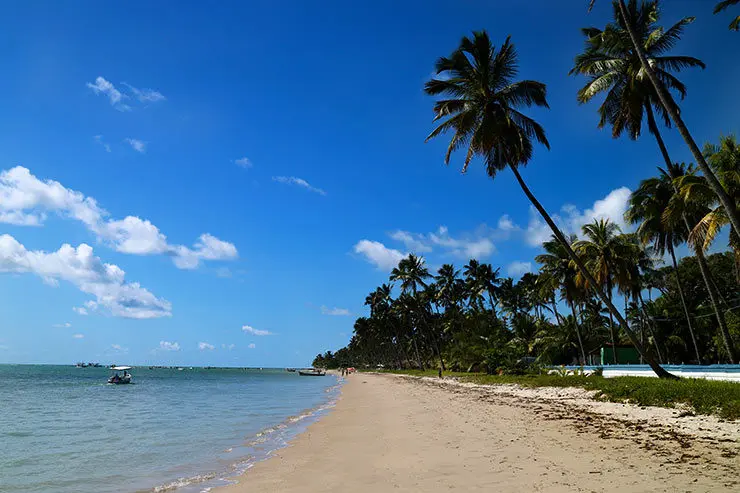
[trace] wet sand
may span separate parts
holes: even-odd
[[[282,492],[335,492],[372,493],[393,491],[412,492],[472,491],[623,492],[701,492],[740,491],[740,424],[683,415],[679,411],[593,402],[588,396],[561,389],[542,389],[541,395],[536,390],[507,387],[486,388],[426,379],[406,378],[388,375],[351,374],[335,409],[284,448],[235,479],[239,483],[216,490],[223,493]]]

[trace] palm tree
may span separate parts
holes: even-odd
[[[687,325],[690,333],[698,363],[701,364],[701,359],[678,268],[674,247],[684,242],[686,238],[686,233],[683,227],[674,228],[663,221],[663,214],[675,193],[671,177],[663,168],[658,168],[660,176],[642,181],[637,189],[631,195],[628,209],[625,215],[626,220],[632,224],[638,224],[637,235],[644,245],[651,245],[657,255],[663,256],[666,251],[670,254]]]
[[[488,296],[488,300],[491,308],[493,319],[496,320],[497,316],[496,308],[497,304],[498,292],[501,281],[499,274],[500,270],[499,268],[493,269],[491,264],[482,264],[479,271],[480,279],[480,284],[484,291]]]
[[[365,305],[370,306],[370,319],[379,321],[395,349],[397,357],[397,363],[399,368],[403,368],[403,361],[408,361],[409,359],[403,340],[400,335],[399,328],[392,315],[391,310],[393,301],[391,295],[391,286],[388,284],[383,284],[365,298]]]
[[[601,117],[599,127],[609,123],[614,137],[618,137],[625,129],[633,140],[640,135],[644,113],[649,131],[654,135],[668,170],[674,178],[683,174],[673,175],[679,171],[671,160],[656,122],[654,109],[668,127],[670,122],[660,89],[670,88],[683,98],[686,91],[685,86],[671,74],[670,70],[679,70],[686,67],[705,67],[701,61],[691,57],[662,55],[679,40],[685,26],[694,20],[690,17],[682,19],[666,31],[656,25],[659,18],[658,2],[643,3],[638,9],[636,2],[631,1],[629,7],[631,23],[626,24],[620,12],[621,7],[614,3],[614,16],[618,25],[609,24],[604,31],[592,28],[582,30],[587,37],[585,53],[577,56],[575,66],[571,73],[576,72],[591,76],[590,81],[579,91],[578,100],[584,103],[600,92],[608,91],[606,100],[599,110]],[[711,285],[711,274],[702,253],[695,249],[705,283],[713,298],[717,297],[716,290]],[[624,33],[630,28],[641,42],[640,48],[650,60],[650,67],[645,67],[630,38]],[[713,203],[718,196],[709,178],[695,177],[705,184],[703,196]],[[731,219],[726,212],[726,202],[715,208],[717,217],[723,218],[723,223],[713,223],[717,226],[729,223]],[[721,331],[725,333],[724,317],[715,304],[714,309],[719,322]],[[689,218],[679,215],[681,225],[688,233],[692,228]],[[661,82],[660,88],[645,77],[651,69]],[[667,89],[663,95],[675,105]],[[727,184],[720,179],[722,191],[727,190]],[[737,237],[733,228],[732,236]]]
[[[740,0],[723,0],[716,5],[713,12],[715,14],[717,14],[731,6],[737,5],[740,1]],[[736,31],[740,30],[740,16],[738,16],[729,24],[729,29]]]
[[[480,309],[483,303],[485,288],[482,283],[483,275],[481,264],[475,259],[470,259],[467,265],[464,266],[463,275],[464,273],[466,286],[470,299],[470,303],[475,309]]]
[[[601,129],[607,124],[611,125],[613,138],[617,138],[626,130],[632,141],[640,137],[644,116],[647,120],[648,130],[654,135],[667,165],[671,162],[655,118],[656,112],[666,126],[670,128],[671,121],[661,103],[658,93],[645,72],[629,38],[621,26],[609,24],[603,31],[594,27],[581,29],[586,38],[584,52],[576,56],[575,65],[570,74],[582,74],[589,77],[588,83],[578,91],[577,99],[581,103],[586,103],[599,94],[606,93],[606,98],[599,108],[600,120],[598,125]],[[684,27],[694,21],[691,17],[684,18],[665,31],[656,23],[659,19],[656,5],[644,5],[637,11],[633,26],[656,75],[667,89],[672,90],[683,99],[686,94],[686,86],[672,74],[685,68],[698,67],[705,68],[704,62],[693,57],[666,55],[683,33]]]
[[[536,256],[535,260],[542,265],[541,271],[542,275],[549,277],[556,285],[560,287],[561,296],[566,302],[570,306],[575,329],[577,335],[579,347],[583,364],[586,364],[586,355],[577,316],[576,307],[577,300],[582,296],[578,287],[575,282],[576,276],[576,271],[567,252],[554,235],[551,240],[543,243],[543,247],[546,253]],[[572,234],[568,241],[572,244],[576,241],[576,237]]]
[[[461,288],[461,280],[459,277],[460,271],[455,269],[452,264],[443,264],[435,277],[435,281],[438,287],[437,294],[437,301],[444,307],[446,311],[456,307],[459,301],[459,297]]]
[[[438,357],[440,361],[440,365],[444,370],[444,365],[441,354],[439,350],[438,339],[436,335],[430,333],[429,320],[427,311],[428,303],[432,301],[433,296],[422,296],[423,291],[419,289],[427,290],[428,286],[425,280],[431,277],[427,268],[425,267],[423,258],[410,253],[408,257],[401,259],[397,267],[393,269],[390,275],[390,281],[400,281],[402,293],[407,295],[404,305],[412,312],[415,323],[422,326],[427,337],[434,345]],[[419,344],[415,339],[415,344]]]
[[[684,122],[681,116],[679,107],[671,97],[664,83],[652,68],[652,61],[648,59],[644,45],[640,40],[638,26],[645,25],[639,20],[646,17],[659,18],[658,1],[644,2],[638,7],[637,0],[629,0],[629,8],[624,0],[613,0],[614,16],[617,26],[606,29],[614,34],[606,36],[604,42],[609,44],[618,42],[616,38],[628,35],[635,52],[646,75],[654,87],[662,106],[668,114],[689,148],[697,164],[706,178],[709,185],[717,196],[721,204],[726,211],[730,223],[736,234],[740,234],[740,216],[729,196],[713,173]],[[673,44],[678,38],[672,39],[668,38],[666,43]],[[589,0],[589,10],[593,7],[595,0]],[[662,37],[668,37],[666,32]]]
[[[720,137],[720,145],[707,143],[704,148],[704,154],[720,181],[736,203],[736,209],[740,204],[740,148],[734,135]],[[715,198],[703,177],[686,177],[687,192],[693,195],[706,205],[713,207],[699,222],[690,235],[689,239],[702,246],[703,250],[707,250],[723,226],[728,225],[728,219],[723,208],[715,206]],[[730,246],[735,251],[736,259],[740,259],[740,237],[731,231],[729,236]]]
[[[393,269],[390,275],[390,281],[401,281],[401,290],[405,293],[410,291],[415,295],[420,288],[426,288],[427,286],[424,280],[431,277],[428,270],[424,265],[424,260],[420,257],[410,253],[408,257],[401,259],[397,267]]]
[[[402,292],[399,297],[392,301],[391,309],[395,316],[398,317],[400,324],[406,329],[407,333],[410,333],[410,337],[419,369],[424,370],[424,364],[419,350],[418,337],[418,330],[413,322],[413,313],[415,309],[416,301],[413,296],[407,292]]]
[[[614,287],[619,283],[624,282],[626,270],[625,266],[629,262],[630,248],[623,240],[619,226],[606,219],[600,219],[581,227],[585,238],[574,243],[573,248],[585,261],[587,267],[592,274],[594,281],[587,279],[579,272],[576,277],[576,282],[580,285],[584,285],[588,287],[590,282],[595,282],[604,289],[609,300],[611,302]],[[610,334],[613,350],[613,363],[618,364],[616,337],[612,313],[610,311]]]
[[[672,179],[675,193],[663,215],[663,221],[674,226],[680,219],[683,223],[688,234],[689,244],[694,252],[701,272],[728,356],[730,362],[735,363],[737,358],[733,343],[725,319],[724,314],[720,308],[720,294],[717,288],[706,260],[703,247],[708,245],[706,238],[712,237],[712,230],[703,228],[721,218],[723,209],[715,208],[713,212],[708,207],[714,203],[716,197],[707,184],[705,177],[696,175],[694,168],[676,164],[667,169]],[[730,234],[731,246],[737,237],[732,229]],[[728,180],[729,185],[733,180]]]
[[[453,132],[444,161],[448,165],[451,154],[460,148],[468,147],[462,170],[466,169],[475,155],[482,157],[488,174],[491,178],[507,167],[511,170],[524,193],[566,249],[578,268],[623,327],[638,351],[645,352],[622,316],[593,279],[583,263],[573,251],[562,233],[528,187],[517,168],[525,165],[532,159],[534,140],[550,148],[544,130],[537,122],[520,112],[517,108],[533,106],[548,107],[546,99],[546,86],[540,82],[531,80],[513,81],[517,73],[517,53],[509,37],[497,51],[485,31],[473,32],[473,38],[463,37],[459,47],[448,57],[442,57],[437,62],[435,71],[448,77],[434,77],[424,85],[428,95],[448,97],[437,101],[434,107],[435,121],[444,120],[427,136],[427,141],[449,131]],[[660,377],[672,377],[647,354],[645,359]]]

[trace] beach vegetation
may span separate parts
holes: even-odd
[[[447,136],[446,165],[459,155],[463,173],[474,163],[480,163],[491,180],[509,172],[552,234],[536,258],[537,268],[516,278],[502,276],[500,268],[471,257],[464,265],[445,264],[432,270],[416,252],[402,258],[387,280],[364,299],[370,313],[355,320],[353,336],[346,347],[316,357],[315,366],[345,366],[424,371],[430,369],[498,375],[536,374],[546,365],[605,365],[636,357],[661,377],[673,377],[661,364],[736,363],[740,332],[740,221],[740,149],[733,135],[723,136],[699,149],[681,118],[677,101],[685,99],[688,90],[677,74],[706,66],[699,58],[675,53],[677,45],[695,18],[687,15],[665,29],[660,23],[663,4],[657,1],[613,0],[611,21],[605,26],[582,28],[585,44],[581,53],[576,54],[571,74],[588,79],[574,98],[584,104],[600,99],[598,127],[609,128],[613,137],[640,138],[645,127],[658,146],[645,160],[660,159],[661,167],[651,168],[630,198],[623,225],[601,217],[563,233],[523,177],[525,166],[535,164],[535,154],[551,147],[544,128],[528,113],[548,110],[547,89],[542,81],[518,78],[518,53],[510,36],[497,45],[485,30],[464,37],[450,54],[437,59],[434,75],[423,88],[433,99],[434,127],[426,140]],[[674,162],[662,134],[677,128],[696,163]],[[716,252],[722,238],[727,238],[727,252]]]

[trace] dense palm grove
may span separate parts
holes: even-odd
[[[459,150],[464,149],[463,172],[478,157],[491,178],[511,170],[525,195],[553,232],[537,259],[539,272],[525,274],[519,281],[500,277],[498,269],[472,259],[461,269],[447,263],[431,273],[422,258],[411,254],[394,269],[386,283],[365,298],[371,315],[357,319],[349,346],[336,352],[317,356],[315,366],[430,367],[458,370],[517,371],[529,364],[583,364],[597,361],[603,347],[631,346],[660,377],[672,377],[660,365],[664,363],[738,363],[736,347],[740,342],[740,320],[734,310],[740,302],[740,152],[735,136],[722,136],[700,149],[682,118],[678,103],[688,92],[676,74],[684,69],[705,68],[701,59],[671,53],[694,17],[687,17],[666,29],[661,26],[659,1],[613,0],[613,21],[603,28],[583,28],[584,51],[576,56],[570,75],[587,77],[576,98],[583,105],[600,96],[599,127],[610,127],[614,137],[640,138],[645,126],[655,142],[661,166],[633,192],[625,218],[635,232],[624,231],[604,218],[583,226],[577,236],[564,234],[528,187],[519,170],[534,158],[535,143],[550,149],[544,128],[521,111],[531,106],[548,107],[545,83],[517,79],[517,52],[509,37],[497,49],[484,30],[464,38],[452,55],[437,60],[436,76],[425,84],[426,93],[437,98],[434,108],[436,126],[427,140],[451,133],[445,163]],[[673,161],[661,134],[676,127],[695,160],[693,165]],[[726,229],[730,252],[710,256],[707,252]],[[738,0],[717,3],[715,14],[740,4]],[[676,249],[684,244],[690,255],[677,261]],[[619,363],[619,352],[611,351],[607,363]],[[738,16],[729,27],[738,30]]]

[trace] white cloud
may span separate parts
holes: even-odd
[[[504,215],[499,218],[498,225],[498,229],[504,232],[511,232],[520,229],[511,219],[508,215]]]
[[[122,101],[125,97],[113,84],[102,77],[98,76],[93,83],[87,83],[86,86],[92,90],[96,94],[102,94],[108,97],[110,104],[116,109],[120,111],[127,111],[131,109],[128,105],[122,103]]]
[[[286,184],[296,185],[323,196],[327,195],[325,191],[319,188],[317,188],[311,185],[305,180],[301,178],[295,177],[277,176],[273,176],[272,179],[276,182]]]
[[[145,142],[138,139],[130,138],[125,138],[124,141],[128,143],[134,150],[140,153],[145,153],[146,151],[146,144]]]
[[[158,298],[137,283],[125,283],[125,272],[116,265],[103,263],[99,257],[94,256],[92,247],[84,243],[75,248],[66,243],[56,252],[48,253],[41,251],[29,251],[12,236],[3,233],[0,237],[0,272],[15,273],[31,273],[37,275],[48,284],[55,284],[62,280],[69,282],[82,291],[95,297],[94,306],[104,307],[114,316],[139,319],[171,316],[171,305],[168,301]]]
[[[152,102],[157,102],[166,100],[165,96],[159,92],[155,90],[146,88],[142,89],[138,89],[134,87],[129,84],[124,82],[123,85],[125,85],[137,100],[143,103]]]
[[[229,278],[233,277],[233,273],[232,272],[229,268],[225,267],[221,267],[217,269],[216,268],[216,273],[217,277],[224,278]]]
[[[530,209],[530,217],[528,226],[525,235],[526,242],[532,246],[539,246],[543,243],[551,238],[552,232],[548,225],[541,219],[537,211],[532,206]],[[557,222],[561,222],[559,216],[553,215],[553,219]],[[570,233],[568,231],[562,230],[566,235]],[[563,224],[558,224],[559,227],[563,228]]]
[[[84,316],[88,315],[88,312],[86,308],[82,307],[72,307],[73,311],[79,315]]]
[[[60,183],[52,180],[41,181],[26,168],[18,166],[0,173],[0,222],[21,225],[41,225],[46,218],[46,212],[54,212],[62,217],[75,219],[81,222],[102,241],[110,245],[119,252],[140,255],[164,254],[172,256],[175,264],[178,268],[191,269],[198,267],[201,260],[231,260],[238,257],[237,248],[232,244],[221,240],[207,233],[200,236],[192,248],[169,244],[165,235],[150,221],[132,215],[119,220],[111,218],[108,212],[99,206],[96,200],[77,191],[66,188]]]
[[[162,340],[162,342],[161,340],[157,349],[163,351],[179,351],[180,347],[179,343],[175,342],[171,342]]]
[[[82,334],[74,334],[72,337],[75,339],[83,339],[84,337],[84,335]]]
[[[112,344],[110,348],[112,351],[122,353],[128,353],[128,348],[122,347],[121,345],[117,344]]]
[[[256,344],[252,343],[251,342],[248,346],[249,349],[254,349],[256,348]]]
[[[251,161],[246,157],[241,157],[243,158],[235,159],[234,163],[239,166],[246,169],[251,168],[253,165]]]
[[[109,144],[105,143],[103,140],[103,136],[101,135],[97,135],[93,137],[96,142],[98,143],[109,153],[111,152],[111,148]]]
[[[368,262],[383,270],[389,271],[396,267],[400,261],[406,256],[398,250],[389,248],[380,242],[363,239],[354,246],[354,252],[358,254],[362,254]]]
[[[507,266],[507,274],[512,277],[520,277],[524,274],[528,272],[532,272],[532,266],[531,262],[516,261],[511,263]]]
[[[87,83],[86,86],[92,90],[95,94],[102,94],[108,97],[110,104],[116,109],[120,111],[129,111],[133,109],[122,101],[126,99],[131,99],[128,95],[124,94],[114,86],[111,82],[98,75],[94,83]],[[152,103],[166,100],[165,96],[158,91],[149,88],[139,89],[123,81],[122,85],[126,87],[130,95],[137,101],[141,103]]]
[[[333,308],[329,308],[325,306],[321,306],[320,309],[322,314],[326,315],[335,316],[350,316],[351,314],[349,310],[345,308],[339,308],[335,307]]]
[[[453,255],[464,258],[481,258],[490,255],[495,249],[492,241],[488,238],[454,238],[449,235],[447,227],[441,225],[437,233],[430,233],[429,238],[435,244],[447,248]]]
[[[214,350],[215,348],[215,346],[206,342],[199,342],[198,345],[199,350]]]
[[[390,234],[391,238],[404,244],[407,250],[417,253],[428,253],[433,251],[437,248],[441,248],[445,254],[449,254],[463,259],[482,258],[490,255],[496,250],[492,238],[509,235],[510,230],[494,230],[484,224],[471,232],[465,232],[457,237],[451,236],[447,227],[441,225],[437,231],[426,234],[416,233],[400,230],[395,231]]]
[[[566,204],[562,206],[560,212],[552,215],[553,219],[565,234],[580,234],[582,226],[596,219],[607,219],[626,230],[628,227],[624,219],[624,214],[627,208],[631,190],[625,186],[611,191],[605,198],[594,201],[593,206],[582,211],[572,204]],[[552,234],[551,230],[533,207],[530,207],[530,220],[525,234],[526,242],[533,246],[538,246],[550,239]]]
[[[55,324],[51,327],[58,328],[69,328],[71,327],[71,323],[67,322],[65,323],[59,324]]]
[[[407,249],[415,253],[422,253],[431,252],[432,248],[427,244],[423,235],[414,234],[407,231],[398,230],[391,233],[390,237],[395,240],[403,243]]]
[[[234,349],[235,348],[235,344],[231,344],[227,345],[225,344],[223,344],[221,345],[222,349],[226,349],[230,351]]]
[[[173,247],[175,255],[173,260],[176,266],[182,269],[192,269],[197,268],[201,260],[223,260],[234,259],[238,257],[238,253],[236,247],[231,243],[223,241],[207,233],[200,236],[194,245],[193,249],[182,246]]]
[[[242,330],[246,333],[256,336],[262,336],[273,335],[272,333],[266,330],[264,330],[256,329],[248,325],[243,325]]]

